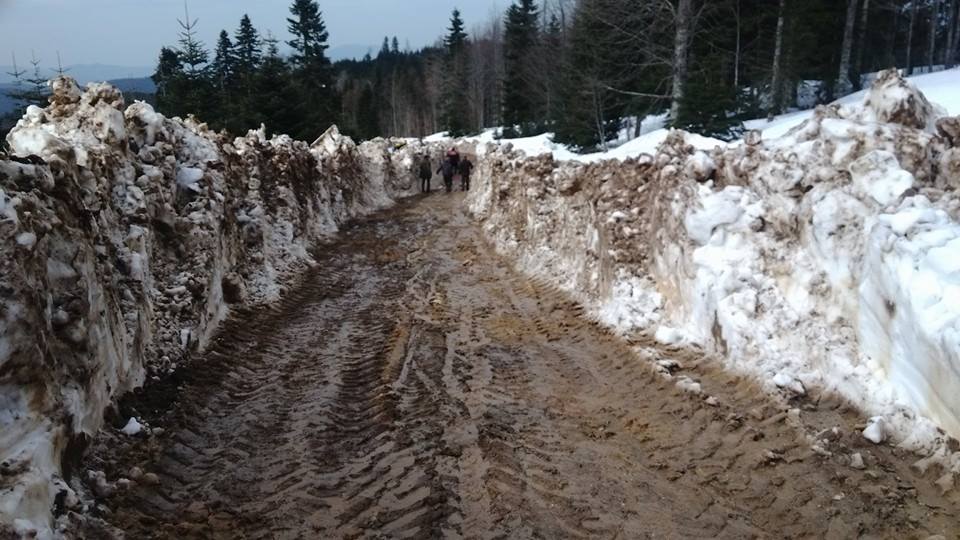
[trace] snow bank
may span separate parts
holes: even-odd
[[[813,389],[839,393],[882,422],[885,439],[926,454],[947,448],[943,431],[960,437],[960,254],[960,198],[957,194],[960,124],[894,72],[881,73],[859,103],[817,108],[805,121],[774,140],[752,131],[742,142],[706,149],[688,134],[671,131],[652,155],[588,164],[556,161],[552,154],[532,157],[508,147],[490,147],[479,165],[475,188],[467,203],[499,250],[515,259],[522,270],[551,280],[586,304],[598,319],[623,333],[646,332],[668,345],[695,344],[720,354],[730,369],[754,375],[769,391],[789,397]],[[946,458],[960,471],[960,453]]]
[[[609,142],[611,150],[589,154],[578,154],[564,145],[553,141],[554,133],[546,133],[529,137],[506,139],[497,139],[500,129],[487,129],[477,136],[464,138],[463,142],[475,146],[479,157],[498,148],[508,151],[518,151],[530,157],[548,155],[559,161],[571,161],[583,163],[594,163],[613,159],[624,160],[655,152],[658,146],[669,137],[673,130],[664,127],[667,120],[667,114],[649,115],[641,121],[640,135],[635,138],[632,124],[636,119],[629,119],[626,123],[628,127],[623,129],[616,140]],[[719,146],[726,146],[726,142],[716,139],[686,132],[687,141],[698,149],[709,150]],[[439,133],[425,138],[424,141],[437,142],[447,141],[446,133]]]
[[[944,108],[947,114],[954,115],[960,115],[960,95],[957,91],[958,81],[960,81],[960,68],[957,68],[930,74],[918,75],[908,79],[926,98]],[[813,110],[803,110],[784,114],[776,117],[772,120],[758,119],[745,122],[747,129],[762,131],[764,139],[773,139],[781,137],[791,130],[810,118],[813,114]],[[863,101],[869,89],[854,93],[839,99],[835,104],[859,106]],[[883,72],[869,78],[870,83],[875,82],[881,74],[890,72]]]
[[[277,299],[286,283],[312,263],[308,248],[336,231],[344,221],[380,208],[412,191],[415,156],[425,152],[439,157],[440,147],[380,140],[358,146],[332,128],[312,145],[281,136],[266,139],[263,129],[232,140],[191,119],[167,119],[140,101],[126,108],[120,91],[106,84],[91,84],[82,92],[70,78],[55,80],[48,108],[31,107],[9,135],[10,156],[0,155],[0,469],[0,537],[6,529],[44,538],[54,535],[53,507],[58,497],[76,501],[62,476],[61,461],[68,446],[80,447],[101,428],[105,410],[115,397],[144,383],[151,374],[169,371],[205,345],[232,306],[250,306]]]

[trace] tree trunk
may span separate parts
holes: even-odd
[[[930,39],[928,53],[928,60],[929,72],[933,72],[936,60],[936,53],[937,31],[938,29],[940,0],[933,0],[931,5],[930,34]]]
[[[856,17],[858,4],[858,0],[848,0],[844,32],[841,51],[841,57],[838,77],[836,83],[836,94],[839,96],[848,95],[852,90],[852,85],[850,79],[851,58]]]
[[[918,2],[914,0],[911,4],[911,8],[908,32],[906,54],[906,71],[908,75],[913,75],[913,65],[912,52],[914,32],[918,9]]]
[[[741,53],[741,35],[742,31],[741,24],[741,11],[740,0],[736,0],[735,9],[736,39],[734,69],[734,87],[735,91],[739,91]]]
[[[772,120],[775,115],[779,113],[782,82],[782,61],[784,30],[784,25],[786,6],[786,0],[779,0],[779,11],[775,41],[775,48],[773,62],[773,70],[771,86],[771,92],[768,113],[768,120]]]
[[[675,17],[676,28],[674,48],[673,71],[672,91],[671,119],[676,120],[679,111],[680,103],[683,99],[688,66],[688,51],[690,40],[693,4],[693,0],[679,0]]]
[[[863,4],[861,9],[860,24],[860,31],[858,40],[856,57],[853,72],[855,79],[853,82],[856,89],[862,88],[862,74],[864,70],[863,61],[868,31],[870,0],[863,0]]]
[[[951,68],[954,66],[956,51],[956,45],[958,29],[958,6],[958,0],[952,0],[948,12],[948,24],[947,22],[948,32],[944,55],[944,63],[947,68]]]
[[[601,90],[599,85],[595,80],[592,85],[592,93],[597,134],[601,144],[601,150],[607,153],[608,149],[606,127],[602,101],[600,95]]]

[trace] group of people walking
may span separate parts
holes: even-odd
[[[447,194],[452,192],[455,177],[460,176],[460,187],[462,191],[469,191],[470,177],[474,166],[467,156],[461,157],[456,148],[451,148],[446,154],[436,173],[442,175]],[[420,167],[421,193],[427,193],[431,192],[431,180],[434,174],[433,166],[428,156],[424,156],[421,160]]]

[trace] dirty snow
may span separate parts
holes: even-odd
[[[960,69],[914,78],[931,99],[891,71],[879,74],[872,87],[833,106],[792,114],[732,144],[698,144],[699,138],[680,132],[668,132],[653,152],[637,141],[651,155],[622,163],[593,156],[565,163],[563,151],[543,142],[507,141],[487,146],[468,205],[499,250],[515,259],[522,270],[546,278],[582,301],[600,321],[625,334],[648,333],[662,344],[700,346],[716,353],[729,369],[755,377],[768,391],[792,398],[812,391],[838,393],[873,418],[863,436],[928,455],[937,453],[948,468],[960,473],[960,454],[950,454],[943,432],[960,437],[960,220],[960,204],[954,172],[960,171],[960,121],[947,115],[960,113]],[[624,156],[615,149],[604,157],[618,161]]]
[[[49,107],[30,107],[7,138],[12,156],[0,155],[0,277],[5,293],[0,310],[0,457],[4,465],[4,480],[0,488],[0,523],[39,538],[50,538],[58,528],[51,515],[56,497],[71,493],[61,476],[61,454],[73,437],[93,437],[102,426],[105,410],[116,397],[144,383],[151,376],[167,373],[204,347],[232,307],[257,305],[277,299],[286,285],[314,262],[308,248],[335,233],[343,222],[389,205],[413,191],[415,155],[441,155],[439,146],[380,139],[358,146],[331,127],[313,146],[282,136],[267,139],[263,128],[234,139],[214,132],[195,119],[167,119],[144,102],[126,106],[121,92],[106,84],[89,84],[84,91],[65,76],[53,82]],[[132,418],[121,430],[131,436],[144,428]]]

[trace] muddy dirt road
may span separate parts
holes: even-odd
[[[860,417],[840,404],[814,396],[788,405],[761,396],[753,385],[719,372],[697,351],[659,347],[640,338],[628,344],[583,319],[577,306],[556,292],[522,278],[482,242],[478,228],[459,210],[460,195],[437,195],[412,201],[348,228],[337,243],[322,249],[318,267],[276,307],[235,316],[207,353],[169,379],[126,401],[124,415],[134,412],[164,432],[141,438],[114,437],[102,442],[84,466],[104,471],[110,480],[133,477],[129,487],[100,493],[102,525],[85,527],[77,536],[102,537],[109,526],[128,538],[781,538],[926,538],[937,533],[953,539],[960,529],[956,496],[941,496],[932,470],[922,477],[908,466],[915,460],[893,449],[870,445],[854,430]],[[677,388],[681,377],[701,382],[702,395]],[[670,381],[651,366],[661,359],[672,373]],[[820,443],[813,450],[804,433],[819,433]],[[862,454],[864,468],[851,467],[851,454]]]

